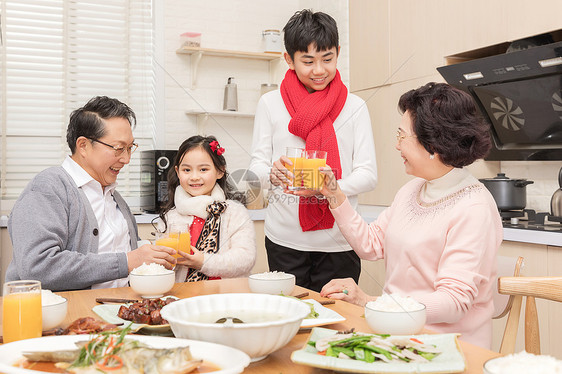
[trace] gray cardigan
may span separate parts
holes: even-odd
[[[90,288],[91,285],[128,276],[128,266],[125,252],[98,254],[99,236],[99,227],[91,206],[83,190],[77,186],[71,177],[61,166],[46,169],[33,178],[16,201],[9,218],[8,227],[13,247],[13,258],[7,269],[6,281],[27,279],[40,280],[43,288],[58,291]],[[134,217],[121,195],[115,191],[114,198],[128,225],[131,241],[131,249],[137,249],[138,231]]]

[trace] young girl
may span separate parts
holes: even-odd
[[[161,220],[158,224],[159,231],[165,232],[171,229],[190,227],[192,254],[180,251],[176,269],[176,282],[247,276],[255,263],[256,255],[255,235],[253,224],[246,209],[240,202],[232,200],[233,192],[227,181],[226,160],[222,155],[225,150],[219,144],[215,137],[192,136],[181,144],[174,161],[174,169],[170,169],[168,176],[168,201],[160,215]]]

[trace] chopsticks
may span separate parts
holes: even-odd
[[[131,303],[138,302],[140,301],[135,299],[115,298],[96,298],[96,302],[99,303]]]
[[[335,300],[322,300],[320,301],[316,301],[318,302],[322,305],[324,305],[335,304]],[[307,296],[309,296],[309,292],[305,292],[294,296],[296,298],[302,299],[303,298]]]

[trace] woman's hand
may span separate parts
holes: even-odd
[[[177,252],[183,257],[178,258],[177,263],[179,265],[184,265],[194,269],[200,270],[204,262],[204,251],[199,251],[196,247],[192,246],[191,247],[192,254],[187,253],[180,251]]]
[[[292,165],[291,160],[285,156],[281,156],[279,160],[274,161],[270,174],[270,181],[273,185],[278,186],[283,186],[285,190],[287,186],[292,184],[291,180],[293,179],[293,175],[284,165]]]
[[[327,166],[319,168],[320,173],[324,176],[324,181],[322,189],[318,191],[314,190],[302,189],[304,190],[291,191],[285,190],[284,192],[298,196],[307,197],[316,196],[320,198],[323,196],[327,198],[329,204],[332,209],[336,208],[344,202],[346,198],[346,196],[341,190],[338,184],[335,176],[330,166]]]
[[[172,248],[158,245],[146,244],[132,251],[127,253],[128,269],[130,273],[135,268],[142,265],[144,263],[150,264],[151,263],[156,263],[162,265],[168,269],[173,269],[176,263],[176,259],[172,256],[177,252]]]
[[[375,299],[375,297],[370,296],[361,290],[352,278],[347,278],[343,279],[334,279],[327,283],[320,291],[320,296],[349,302],[363,307],[369,301]]]

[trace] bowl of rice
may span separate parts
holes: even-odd
[[[250,275],[248,281],[250,290],[254,293],[261,293],[279,295],[290,295],[295,287],[296,280],[295,275],[283,272],[274,271],[272,272],[268,272],[258,273]]]
[[[142,265],[132,270],[129,276],[129,282],[132,289],[143,298],[158,298],[162,296],[173,288],[175,281],[175,271],[166,269],[163,265],[152,263],[148,264],[144,263]]]
[[[42,314],[42,330],[45,331],[58,327],[63,322],[67,315],[68,303],[66,298],[56,294],[49,290],[43,289],[41,292]]]
[[[562,374],[562,362],[551,356],[545,355],[535,355],[522,350],[521,352],[500,357],[488,360],[484,363],[483,370],[484,374],[518,374],[539,373]]]
[[[417,334],[421,332],[426,322],[426,306],[409,297],[404,297],[398,294],[383,294],[374,301],[368,302],[365,307],[365,317],[368,324],[374,332],[378,334],[407,335]]]

